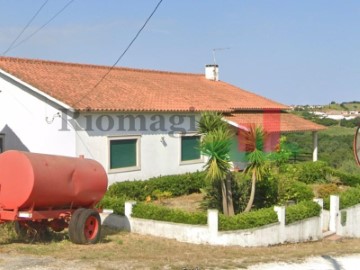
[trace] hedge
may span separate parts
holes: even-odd
[[[187,212],[177,209],[172,209],[162,206],[146,203],[139,203],[134,206],[133,210],[132,217],[179,223],[198,225],[207,225],[207,212],[199,212],[193,213]],[[277,215],[272,208],[265,208],[259,210],[240,214],[230,217],[219,215],[219,230],[223,231],[245,229],[258,227],[278,222]]]
[[[285,221],[286,219],[286,224],[290,224],[295,222],[301,220],[320,215],[321,209],[320,205],[315,202],[311,201],[304,201],[294,205],[288,206],[286,209],[286,214]]]
[[[342,184],[353,187],[360,185],[360,176],[343,172],[338,170],[333,170],[332,173],[334,176],[338,177]]]
[[[264,208],[258,210],[240,214],[230,217],[222,215],[219,215],[219,231],[224,231],[246,229],[254,228],[278,222],[277,213],[271,208]]]
[[[174,175],[155,177],[145,181],[128,181],[115,183],[110,186],[107,195],[111,197],[125,197],[132,200],[141,201],[145,201],[146,197],[153,196],[153,192],[156,190],[162,192],[170,192],[174,197],[199,192],[201,188],[205,187],[205,176],[204,172],[196,172],[194,173],[189,173],[178,175]]]
[[[207,212],[195,212],[197,213],[186,212],[178,209],[174,209],[170,208],[149,203],[137,203],[133,208],[132,217],[139,218],[150,219],[155,220],[172,222],[176,223],[191,224],[195,224],[202,225],[207,224]]]
[[[113,210],[115,214],[122,215],[124,215],[124,205],[125,203],[128,199],[125,197],[124,196],[120,197],[116,197],[110,196],[106,194],[102,199],[97,205],[98,208],[105,209],[111,209]]]
[[[360,187],[356,187],[358,188],[350,188],[347,190],[339,194],[339,204],[340,202],[339,208],[342,209],[350,207],[360,203]],[[324,209],[329,210],[330,208],[330,199],[329,197],[324,199]]]
[[[207,225],[207,212],[188,212],[178,209],[174,209],[151,203],[137,203],[133,208],[132,217],[185,224],[200,225]],[[277,214],[272,208],[265,208],[254,211],[239,214],[231,217],[220,214],[219,217],[219,230],[222,231],[237,230],[254,228],[278,222]],[[301,220],[315,216],[319,216],[321,208],[317,203],[310,201],[305,201],[295,205],[293,205],[286,208],[286,223],[289,224]]]

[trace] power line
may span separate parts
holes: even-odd
[[[18,35],[9,46],[2,54],[3,55],[5,55],[8,51],[12,49],[13,46],[16,42],[29,26],[37,16],[43,8],[48,2],[50,0],[46,0],[37,11],[25,26]]]
[[[14,46],[12,46],[9,50],[9,51],[16,48],[28,40],[40,31],[45,27],[59,15],[73,2],[76,0],[71,0],[62,8],[52,17],[44,24],[36,30],[31,34],[24,39],[19,42]]]
[[[80,102],[100,84],[113,69],[119,62],[127,52],[138,37],[147,24],[153,16],[163,1],[164,0],[160,0],[154,9],[140,29],[139,29],[137,33],[129,44],[123,52],[118,58],[115,62],[109,69],[102,77],[94,86],[91,90],[86,93],[82,98],[75,103],[74,102],[73,106],[79,103]]]

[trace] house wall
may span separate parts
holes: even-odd
[[[205,163],[205,158],[203,157],[201,162],[197,162],[192,164],[181,164],[180,160],[181,146],[181,134],[195,134],[196,130],[196,121],[199,120],[200,114],[192,113],[187,114],[179,113],[155,114],[157,113],[100,113],[96,114],[90,113],[82,113],[76,120],[77,133],[76,138],[76,154],[95,159],[101,163],[108,172],[109,180],[109,185],[115,182],[129,180],[142,180],[162,175],[177,174],[202,170]],[[109,143],[110,138],[120,138],[123,136],[140,136],[140,170],[121,172],[111,172],[109,162],[110,161],[109,154],[110,150]],[[125,125],[119,125],[119,121]],[[122,121],[118,119],[124,117]]]
[[[0,134],[5,134],[4,139],[4,151],[13,149],[41,153],[73,156],[76,154],[75,149],[75,134],[73,129],[66,132],[61,132],[61,118],[56,116],[53,120],[54,115],[60,112],[60,106],[49,100],[35,93],[28,88],[9,78],[0,73]]]

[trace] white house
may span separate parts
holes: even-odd
[[[207,75],[168,72],[123,68],[115,68],[104,78],[111,67],[5,57],[0,57],[0,151],[12,149],[42,153],[72,156],[82,155],[98,160],[107,170],[110,184],[117,181],[144,179],[155,176],[188,172],[202,170],[205,160],[197,148],[200,138],[196,133],[196,124],[202,111],[215,111],[223,113],[225,121],[237,128],[252,123],[262,124],[275,134],[282,132],[306,131],[316,132],[324,127],[287,113],[288,107],[218,80],[218,66],[207,66]],[[317,139],[314,135],[315,148],[314,156],[317,150]]]

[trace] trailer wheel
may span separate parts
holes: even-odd
[[[85,208],[77,208],[79,209],[75,210],[70,219],[68,230],[70,241],[76,244],[80,244],[79,234],[77,231],[77,226],[79,217],[82,212],[86,210]]]
[[[51,237],[51,235],[46,224],[46,223],[41,222],[25,221],[15,221],[15,231],[19,238],[27,242],[31,243],[35,241],[49,241]]]
[[[24,239],[27,235],[27,228],[23,222],[15,221],[14,224],[15,231],[17,235],[19,238]]]
[[[101,230],[101,221],[100,216],[98,212],[92,209],[86,209],[79,215],[77,225],[77,230],[78,234],[77,236],[80,241],[79,244],[94,244],[98,242],[100,238]]]

